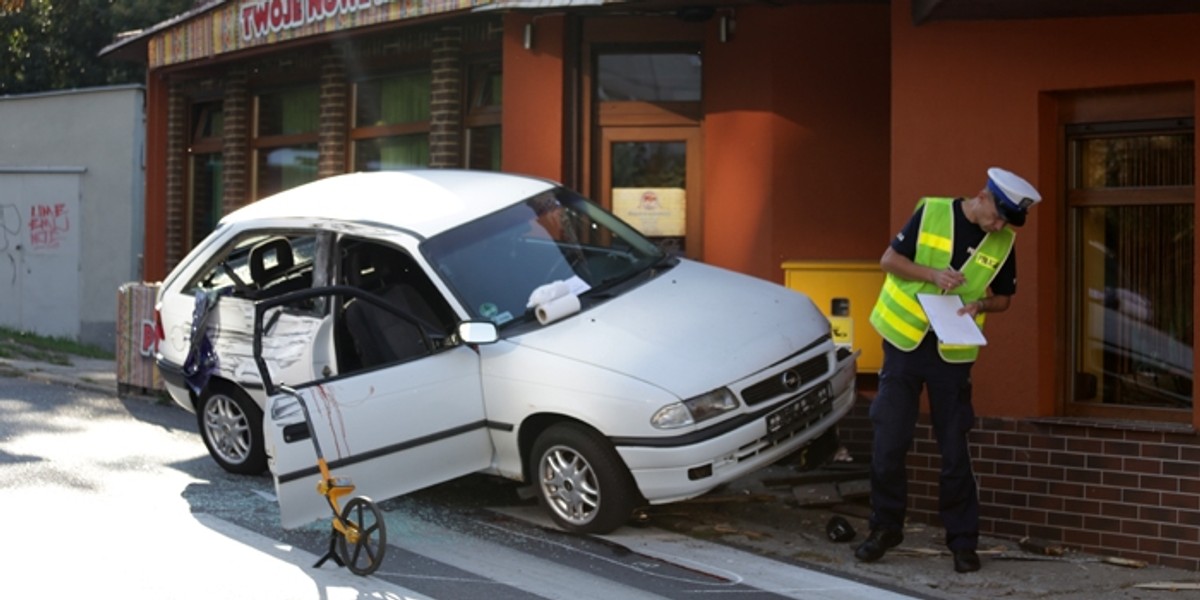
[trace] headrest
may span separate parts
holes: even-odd
[[[262,284],[270,281],[278,277],[293,267],[294,259],[290,243],[287,238],[275,237],[260,242],[251,249],[249,259],[251,277],[255,283]]]

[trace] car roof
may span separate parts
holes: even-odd
[[[379,224],[406,229],[424,237],[428,237],[526,199],[538,193],[554,188],[557,184],[551,181],[533,177],[495,172],[446,169],[423,169],[404,171],[361,172],[328,177],[287,190],[245,206],[224,217],[221,223],[234,224],[267,220],[313,220]]]

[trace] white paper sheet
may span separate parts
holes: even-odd
[[[956,295],[918,294],[917,297],[924,310],[939,341],[946,344],[969,345],[983,346],[987,343],[986,339],[972,317],[968,314],[958,315],[957,311],[964,306],[961,297]]]

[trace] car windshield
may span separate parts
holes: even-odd
[[[488,319],[502,327],[525,321],[533,312],[528,306],[532,292],[542,286],[561,281],[575,294],[596,297],[620,284],[628,282],[664,261],[665,255],[655,244],[595,204],[564,188],[556,188],[436,236],[424,243],[422,249],[429,262],[474,317]]]

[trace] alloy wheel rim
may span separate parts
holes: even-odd
[[[601,499],[601,491],[593,468],[583,456],[569,447],[555,446],[545,453],[541,461],[541,485],[542,493],[553,512],[565,521],[575,525],[584,525],[591,521],[598,511]]]
[[[239,464],[245,461],[249,455],[250,435],[248,419],[245,414],[233,399],[223,395],[214,395],[206,404],[204,421],[207,436],[213,447],[214,452],[227,462],[233,464]]]

